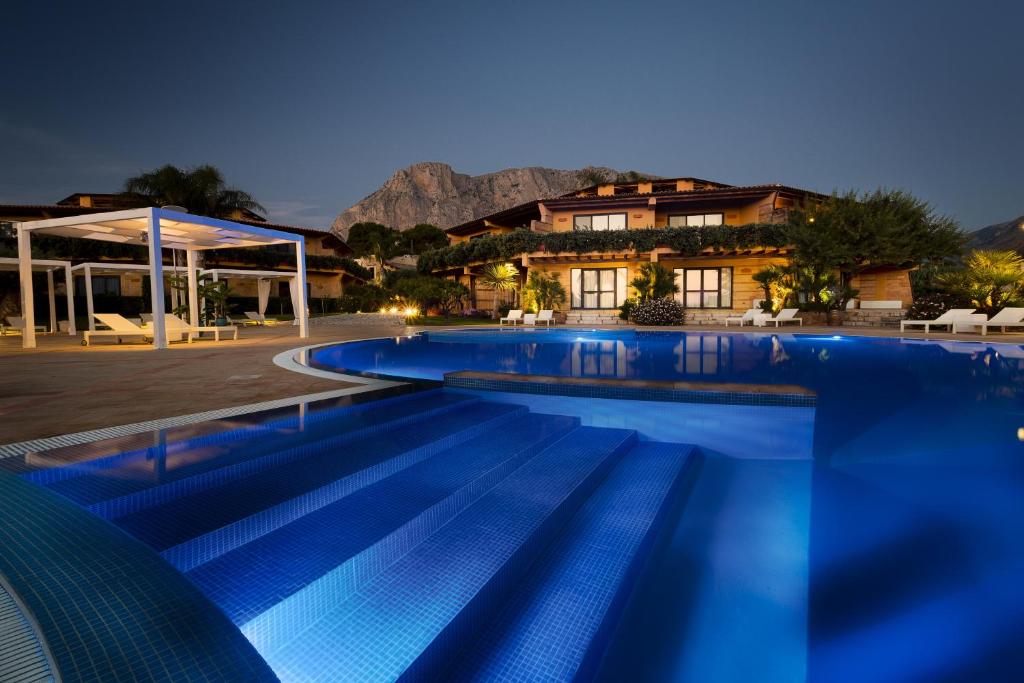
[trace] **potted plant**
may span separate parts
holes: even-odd
[[[202,280],[198,287],[198,296],[205,301],[209,310],[206,314],[208,319],[212,317],[216,326],[226,326],[228,322],[226,317],[227,299],[231,294],[226,281],[218,281]]]

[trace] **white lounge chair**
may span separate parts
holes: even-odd
[[[523,316],[522,324],[525,326],[536,326],[537,315],[532,313],[528,313]]]
[[[951,309],[945,312],[933,320],[901,320],[900,327],[901,332],[905,331],[907,326],[923,326],[925,334],[929,334],[931,326],[947,326],[951,327],[957,318],[962,318],[974,314],[975,309]]]
[[[119,345],[123,337],[141,337],[143,341],[151,341],[153,333],[151,329],[146,329],[135,324],[118,314],[111,314],[97,313],[93,316],[101,323],[111,329],[105,330],[86,330],[83,334],[82,346],[88,346],[91,338],[101,336],[114,337]]]
[[[990,319],[984,320],[965,320],[961,319],[954,322],[951,329],[955,333],[964,328],[975,327],[980,328],[981,334],[986,336],[989,327],[1000,328],[1000,331],[1005,332],[1007,327],[1011,327],[1024,328],[1024,308],[1016,307],[1008,307],[1001,310]]]
[[[556,323],[553,316],[554,310],[541,310],[538,315],[536,319],[536,324],[542,323],[549,327]]]
[[[781,324],[795,322],[798,326],[802,326],[802,318],[793,317],[800,310],[795,308],[782,309],[777,316],[773,317],[764,315],[754,315],[754,324],[760,326],[765,326],[770,323],[777,327]]]
[[[741,316],[728,316],[725,321],[725,326],[729,326],[730,322],[736,323],[741,327],[747,324],[753,325],[755,322],[755,316],[764,312],[758,308],[749,308]]]
[[[229,322],[233,325],[240,326],[257,326],[260,324],[258,320],[254,320],[250,318],[246,317],[241,318],[234,316],[229,315],[227,318]]]
[[[513,326],[522,322],[523,320],[523,311],[520,309],[515,309],[509,311],[507,316],[499,318],[499,325],[501,326],[507,323]]]
[[[179,334],[186,337],[190,344],[194,339],[193,334],[197,337],[203,333],[213,333],[215,341],[220,341],[221,334],[226,333],[232,333],[234,341],[238,339],[238,328],[235,326],[193,326],[175,315],[169,314],[165,314],[165,324],[167,331],[175,334]]]
[[[23,317],[19,316],[7,316],[6,319],[8,325],[2,329],[2,333],[6,334],[7,329],[17,330],[17,331],[24,334],[25,326],[25,321]],[[43,334],[47,333],[48,329],[45,325],[34,325],[34,328],[37,333]]]

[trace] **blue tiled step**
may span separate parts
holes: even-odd
[[[309,456],[219,486],[215,485],[157,506],[117,518],[114,523],[158,551],[164,551],[235,523],[233,528],[209,538],[211,544],[229,550],[407,467],[525,413],[525,408],[514,405],[479,402],[449,414],[442,419],[427,420],[345,443],[343,448],[317,448]]]
[[[188,572],[188,577],[238,625],[249,624],[248,639],[270,631],[294,632],[316,620],[318,606],[330,599],[340,602],[377,573],[442,526],[516,468],[576,426],[579,420],[570,417],[527,414],[339,500]],[[284,610],[273,610],[253,625],[251,620],[291,595]],[[293,598],[301,589],[303,598]]]
[[[176,498],[211,485],[223,483],[315,453],[318,448],[330,448],[358,438],[434,417],[468,405],[464,395],[431,393],[431,395],[389,400],[383,406],[351,407],[329,419],[321,417],[299,431],[297,424],[280,425],[275,431],[252,435],[243,429],[242,439],[234,431],[234,441],[224,434],[205,437],[216,441],[189,449],[174,445],[181,462],[171,454],[165,461],[160,474],[154,473],[153,448],[111,463],[105,468],[90,467],[90,471],[72,479],[63,479],[47,484],[50,488],[101,516],[110,519]]]
[[[662,518],[679,487],[695,449],[689,445],[643,442],[623,457],[615,469],[548,548],[509,597],[491,624],[472,639],[472,643],[445,675],[444,680],[559,681],[586,680],[598,662],[610,630],[615,626]]]
[[[486,622],[505,594],[597,486],[621,455],[636,443],[635,431],[578,427],[520,467],[445,526],[401,558],[348,600],[325,608],[323,618],[286,643],[265,643],[260,652],[284,680],[324,680],[340,676],[348,680],[392,680],[404,675],[414,678],[437,668]]]

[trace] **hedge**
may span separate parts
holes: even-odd
[[[787,245],[786,225],[782,224],[749,224],[740,226],[724,226],[638,229],[610,231],[576,231],[543,233],[522,229],[507,234],[471,240],[443,248],[424,252],[419,259],[418,268],[425,273],[482,262],[512,259],[525,253],[544,251],[551,254],[614,251],[628,251],[647,252],[659,247],[667,247],[686,256],[695,256],[709,248],[726,250],[759,247],[782,247]]]

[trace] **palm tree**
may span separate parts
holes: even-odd
[[[1018,300],[1024,295],[1024,259],[1014,251],[997,251],[975,250],[967,257],[962,271],[956,271],[941,278],[946,286],[967,296],[973,305],[991,316],[1010,302]]]
[[[509,262],[502,264],[490,264],[484,267],[478,277],[479,282],[495,291],[495,300],[492,315],[495,320],[499,317],[499,310],[498,293],[513,292],[518,288],[519,273],[515,266]]]
[[[123,193],[129,201],[141,201],[147,204],[182,206],[191,213],[213,217],[230,218],[237,212],[248,211],[265,216],[266,209],[246,192],[227,186],[222,171],[210,165],[202,165],[185,170],[169,164],[130,178],[125,181]]]
[[[656,263],[646,263],[641,266],[638,275],[631,280],[630,284],[637,292],[638,300],[642,302],[648,300],[666,298],[679,292],[679,287],[672,272]]]

